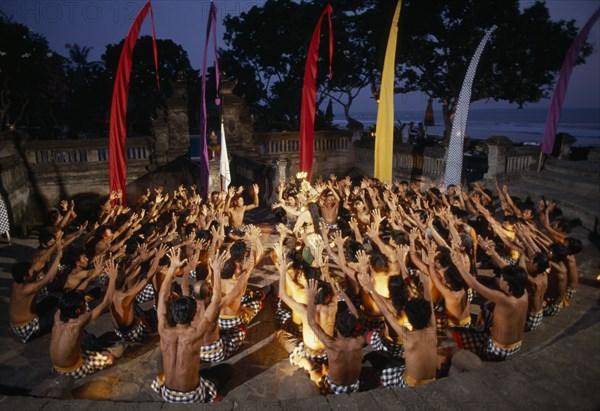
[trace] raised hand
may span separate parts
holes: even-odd
[[[356,256],[358,263],[361,272],[366,272],[367,269],[369,265],[369,257],[364,250],[361,250],[357,251]]]
[[[224,250],[221,252],[217,251],[216,256],[215,254],[214,259],[209,259],[208,264],[209,262],[209,265],[213,271],[213,273],[220,273],[225,263],[228,259],[229,258],[229,254],[228,250]]]
[[[104,266],[107,274],[111,281],[113,281],[116,279],[118,272],[118,264],[115,263],[114,260],[110,259],[104,264]]]
[[[332,239],[336,245],[338,249],[342,249],[345,241],[347,239],[344,237],[342,237],[341,231],[336,231],[333,233],[333,237]]]
[[[181,260],[181,249],[176,250],[173,248],[169,250],[168,254],[171,264],[170,263],[170,268],[178,268],[184,265],[187,261],[187,259],[185,259]]]
[[[375,291],[371,280],[369,276],[364,272],[361,272],[357,273],[357,278],[361,286],[369,293],[374,293]]]
[[[313,300],[314,302],[314,297],[316,296],[318,289],[318,284],[317,280],[311,278],[308,282],[307,291],[308,296],[309,300]]]

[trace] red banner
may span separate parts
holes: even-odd
[[[300,128],[300,144],[299,148],[300,164],[299,163],[300,170],[307,173],[307,180],[310,181],[312,177],[312,167],[314,151],[314,124],[316,109],[316,78],[318,54],[320,41],[321,24],[324,16],[328,14],[329,30],[329,78],[332,78],[331,66],[333,51],[333,39],[331,19],[332,7],[328,4],[325,10],[322,14],[318,22],[310,44],[306,62],[302,95],[301,117]]]
[[[123,205],[126,201],[126,158],[125,151],[126,129],[126,117],[128,98],[128,89],[132,65],[132,53],[144,20],[150,10],[151,16],[152,32],[154,52],[154,60],[156,69],[157,85],[159,85],[157,47],[151,5],[149,0],[138,14],[125,40],[119,61],[113,90],[110,119],[109,140],[109,187],[111,192],[120,190],[123,194]]]

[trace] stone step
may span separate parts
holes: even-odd
[[[586,176],[567,174],[560,172],[543,169],[540,173],[524,174],[520,176],[520,181],[527,184],[532,184],[546,187],[550,189],[556,189],[558,188],[566,190],[570,194],[576,194],[586,198],[595,199],[595,201],[600,201],[600,179],[593,178]]]
[[[581,195],[570,192],[568,184],[558,184],[553,188],[531,182],[517,182],[510,185],[510,196],[519,197],[524,201],[528,196],[535,204],[544,196],[547,202],[557,202],[558,206],[566,217],[572,219],[579,218],[584,226],[592,231],[600,218],[600,211],[598,195],[592,196]]]
[[[596,181],[600,181],[600,162],[593,160],[573,161],[554,159],[548,159],[544,166],[544,170],[550,171],[571,176],[590,178]]]

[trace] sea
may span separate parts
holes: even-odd
[[[468,138],[484,140],[493,136],[505,136],[517,143],[534,144],[540,144],[543,138],[546,121],[547,109],[543,108],[527,108],[519,109],[515,108],[491,109],[469,109],[466,132]],[[561,113],[560,121],[556,133],[569,133],[577,139],[574,145],[583,147],[600,146],[600,108],[564,108]],[[395,116],[396,125],[412,122],[416,125],[424,120],[424,111],[396,111]],[[367,129],[376,123],[377,112],[351,112],[351,117],[361,122]],[[442,112],[434,112],[435,125],[427,127],[427,134],[437,136],[443,136],[444,132]],[[345,128],[346,121],[343,115],[335,115],[333,122],[340,128]]]

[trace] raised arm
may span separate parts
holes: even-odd
[[[364,289],[372,298],[383,315],[388,325],[392,327],[395,332],[399,335],[403,335],[406,331],[405,327],[399,324],[396,316],[392,313],[383,299],[375,290],[371,280],[366,273],[362,271],[358,273],[358,279],[361,285]]]
[[[461,276],[468,286],[485,298],[496,303],[505,304],[507,298],[505,294],[500,291],[491,289],[482,284],[477,280],[473,276],[469,271],[469,267],[465,265],[464,261],[459,251],[453,249],[451,252],[452,261],[453,261]]]
[[[221,309],[222,293],[221,273],[225,263],[229,257],[227,250],[223,250],[223,252],[216,254],[214,259],[209,259],[208,263],[211,270],[212,270],[213,286],[213,290],[212,297],[205,314],[208,321],[211,322],[216,319]]]
[[[279,282],[279,296],[282,301],[286,304],[293,310],[302,315],[306,313],[306,309],[304,305],[297,302],[288,294],[286,282],[287,273],[288,265],[287,260],[283,253],[283,248],[280,244],[276,244],[274,248],[277,259],[277,267],[280,275]]]
[[[254,209],[258,207],[259,205],[259,188],[258,184],[254,184],[252,185],[253,189],[253,203],[247,206],[246,207],[246,211]]]
[[[102,302],[91,311],[91,322],[95,321],[102,313],[111,302],[114,294],[115,287],[115,283],[118,272],[118,265],[113,260],[109,260],[105,265],[106,272],[109,278],[109,284],[103,300]]]
[[[313,279],[309,279],[307,293],[308,291],[308,300],[306,309],[306,313],[308,325],[314,332],[318,339],[322,342],[326,349],[331,347],[335,340],[329,336],[317,322],[316,320],[314,299],[317,293],[318,288],[318,284],[317,280]]]
[[[181,250],[170,249],[168,255],[170,259],[170,264],[163,282],[160,288],[158,300],[157,312],[158,322],[158,331],[164,330],[168,327],[167,312],[167,308],[166,304],[171,288],[170,286],[177,268],[184,264],[186,260],[181,261],[180,258],[181,254]]]

